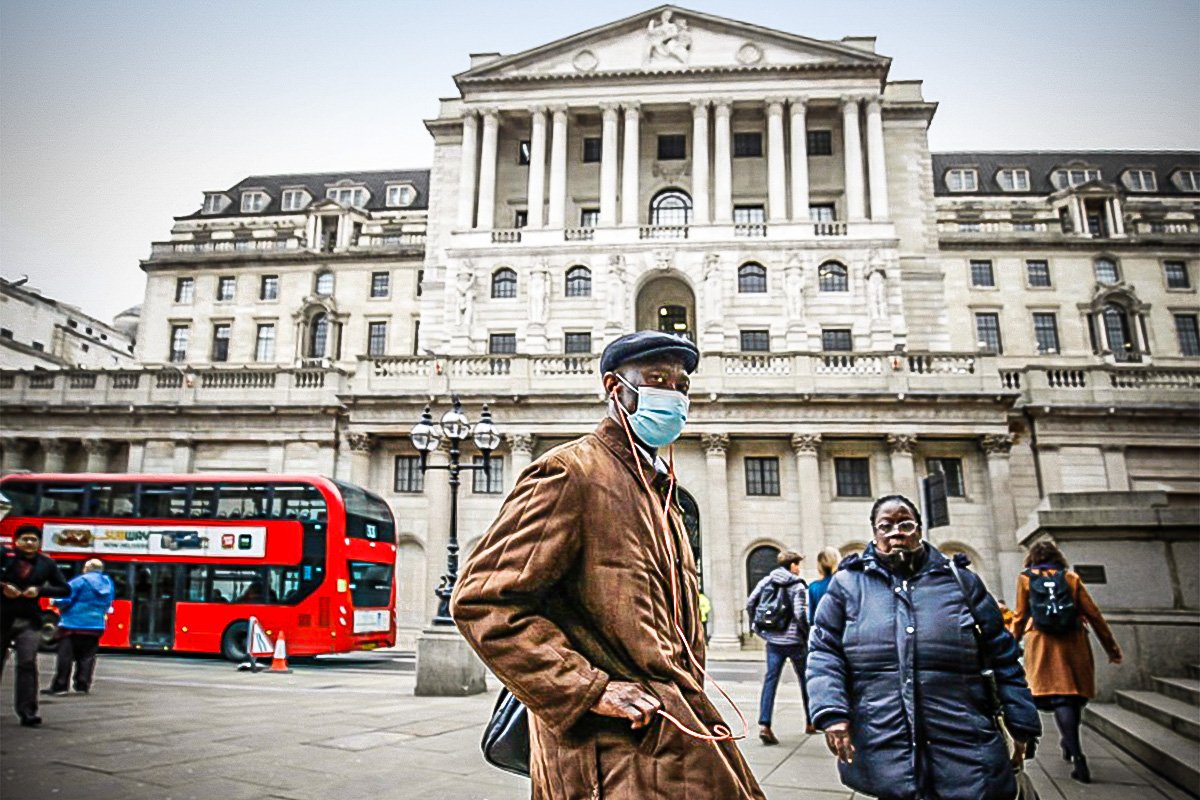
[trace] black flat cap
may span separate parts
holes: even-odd
[[[699,352],[695,344],[683,337],[654,331],[638,331],[620,337],[609,344],[604,350],[601,358],[600,367],[601,374],[609,372],[630,361],[666,356],[679,359],[688,373],[694,372],[698,364]]]

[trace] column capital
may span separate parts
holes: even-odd
[[[1001,455],[1008,455],[1015,442],[1015,437],[1011,434],[988,434],[981,437],[981,445],[984,451],[988,456]]]
[[[370,453],[374,447],[375,442],[373,436],[367,433],[360,433],[357,432],[345,434],[345,440],[351,451],[355,453]]]
[[[550,113],[556,117],[565,117],[569,109],[568,105],[560,103],[561,104],[550,104],[545,107]]]
[[[709,109],[711,102],[705,99],[706,100],[695,100],[691,102],[692,113],[693,119],[707,119]]]
[[[621,104],[626,118],[640,114],[642,103],[639,101],[634,100],[632,101],[626,101]]]
[[[732,110],[732,100],[728,98],[718,98],[713,100],[714,113],[719,117],[727,117],[731,116]]]
[[[534,449],[536,441],[536,436],[532,434],[511,434],[507,436],[510,450],[515,453],[517,452],[531,455]]]
[[[708,456],[725,455],[729,445],[729,435],[724,433],[707,433],[701,435],[701,443]]]
[[[878,96],[873,96],[871,97],[865,98],[865,104],[867,113],[877,113],[881,112],[882,104],[882,99]]]
[[[782,116],[784,104],[786,102],[785,98],[779,97],[769,97],[765,99],[767,112],[770,116]]]
[[[802,114],[806,112],[808,98],[805,96],[797,96],[789,99],[789,105],[791,113],[794,115]]]
[[[892,454],[897,454],[912,455],[916,447],[917,439],[916,435],[906,434],[889,434],[886,439],[889,450]]]
[[[861,95],[846,94],[839,96],[839,101],[843,115],[852,111],[857,111],[859,104],[862,99]]]
[[[498,124],[499,109],[494,106],[483,106],[476,109],[482,118],[485,125],[494,125]]]
[[[526,109],[531,116],[536,120],[540,119],[544,120],[544,115],[548,109],[548,106],[544,104],[531,104],[526,107]]]
[[[822,439],[821,434],[808,434],[798,433],[791,436],[791,444],[796,455],[818,455]]]
[[[618,112],[620,108],[620,104],[616,102],[604,102],[597,105],[599,107],[605,119],[610,119],[615,120]]]
[[[47,438],[39,440],[40,445],[45,452],[57,455],[64,455],[68,448],[68,442],[63,439],[53,439]]]
[[[111,444],[108,440],[97,438],[86,438],[82,440],[83,449],[90,455],[106,455],[110,452]]]

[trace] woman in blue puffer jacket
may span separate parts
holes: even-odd
[[[113,579],[103,573],[104,565],[99,559],[90,559],[85,563],[82,574],[69,581],[70,595],[54,602],[61,614],[55,677],[43,694],[60,695],[66,694],[74,666],[74,688],[76,692],[89,693],[92,684],[100,638],[104,633],[107,615],[115,595]]]
[[[1041,725],[1011,636],[1004,628],[999,610],[977,576],[965,569],[967,559],[957,560],[958,578],[948,558],[921,537],[920,513],[909,499],[896,495],[879,498],[871,512],[874,541],[862,555],[845,558],[819,607],[809,643],[807,678],[814,725],[825,732],[827,745],[836,756],[843,784],[860,792],[890,800],[1011,800],[1016,794],[1015,768],[1023,760],[1026,745],[1041,734]],[[997,700],[1005,725],[1016,743],[1011,755],[992,709]],[[993,671],[996,690],[991,692],[983,670]]]

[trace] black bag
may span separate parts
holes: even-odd
[[[800,578],[783,584],[777,583],[773,580],[768,581],[761,591],[755,608],[754,625],[757,630],[780,632],[786,631],[793,620],[795,612],[791,595],[790,588],[799,583]]]
[[[1030,589],[1030,607],[1034,625],[1037,630],[1050,634],[1061,634],[1075,631],[1078,626],[1078,613],[1066,575],[1066,571],[1060,569],[1053,574],[1039,575],[1029,569],[1023,573],[1028,577]]]
[[[528,709],[506,689],[501,689],[491,718],[485,728],[481,744],[483,755],[487,762],[505,771],[529,778],[530,744]]]
[[[997,681],[993,670],[984,663],[984,649],[982,643],[982,628],[975,614],[965,582],[956,563],[952,557],[949,562],[951,571],[963,594],[967,609],[974,621],[973,634],[981,663],[980,677],[983,681],[986,694],[987,712],[990,717],[997,718],[1002,717],[1003,705]]]

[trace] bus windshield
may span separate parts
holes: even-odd
[[[346,526],[347,536],[384,542],[395,543],[395,531],[392,515],[386,502],[381,498],[353,485],[335,481],[338,488],[341,493],[346,511]]]

